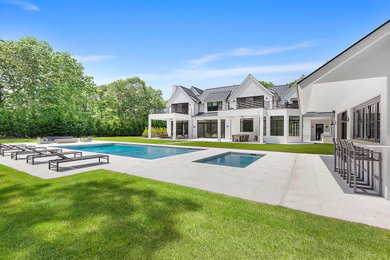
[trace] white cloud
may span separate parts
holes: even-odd
[[[197,80],[202,79],[223,77],[234,76],[238,76],[240,75],[245,76],[249,74],[249,73],[254,74],[284,73],[289,72],[301,72],[312,71],[318,67],[323,63],[319,62],[305,62],[301,63],[292,63],[276,65],[254,66],[249,66],[237,67],[221,69],[205,68],[183,69],[179,69],[175,70],[170,73],[152,73],[138,74],[139,77],[144,80],[173,80],[179,82],[182,80]]]
[[[316,45],[316,41],[308,41],[306,42],[302,42],[297,44],[286,46],[263,47],[255,48],[246,48],[244,47],[235,49],[231,51],[227,52],[220,53],[210,54],[205,55],[198,59],[190,61],[193,67],[200,67],[208,63],[215,61],[220,60],[227,57],[250,56],[258,56],[276,53],[279,53],[287,51],[294,50],[311,47]]]
[[[5,1],[1,1],[1,2],[8,4],[17,6],[22,9],[24,10],[33,11],[39,11],[40,9],[35,5],[29,2],[23,1],[11,0],[7,0]]]
[[[98,62],[109,59],[115,58],[117,56],[109,55],[96,55],[84,56],[74,55],[73,57],[79,61],[80,62]]]

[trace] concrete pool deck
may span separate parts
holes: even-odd
[[[21,159],[17,161],[10,159],[10,156],[0,157],[0,163],[43,179],[56,178],[97,169],[105,169],[133,175],[200,189],[273,205],[277,205],[321,215],[390,229],[390,201],[378,197],[353,194],[343,181],[338,180],[338,175],[330,171],[334,156],[259,151],[255,151],[215,148],[200,148],[203,150],[152,160],[110,155],[110,164],[96,164],[96,160],[86,161],[80,161],[73,165],[63,165],[67,168],[60,172],[49,170],[46,162],[48,158],[37,160],[38,165],[30,165]],[[230,151],[235,152],[267,155],[244,168],[239,168],[199,163],[194,161]],[[112,142],[94,141],[93,143],[114,143]],[[82,152],[86,155],[92,153]]]

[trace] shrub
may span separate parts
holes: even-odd
[[[152,131],[151,135],[152,137],[156,137],[160,135],[161,134],[165,134],[167,133],[167,129],[163,127],[152,127]],[[148,127],[145,127],[145,128],[142,134],[143,137],[148,137]]]

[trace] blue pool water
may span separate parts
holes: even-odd
[[[196,161],[197,162],[211,164],[236,167],[243,168],[244,168],[252,163],[257,160],[264,156],[265,155],[255,154],[251,154],[237,153],[229,152],[227,153],[226,153],[210,157]]]
[[[139,158],[148,159],[154,159],[193,152],[197,151],[202,149],[177,148],[159,146],[143,145],[125,144],[112,143],[108,144],[99,144],[81,145],[61,146],[58,148],[62,148],[75,150],[91,152],[107,154],[123,156]]]

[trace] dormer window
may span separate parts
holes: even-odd
[[[208,112],[213,111],[223,110],[222,109],[222,101],[218,101],[214,102],[207,102],[207,110]]]

